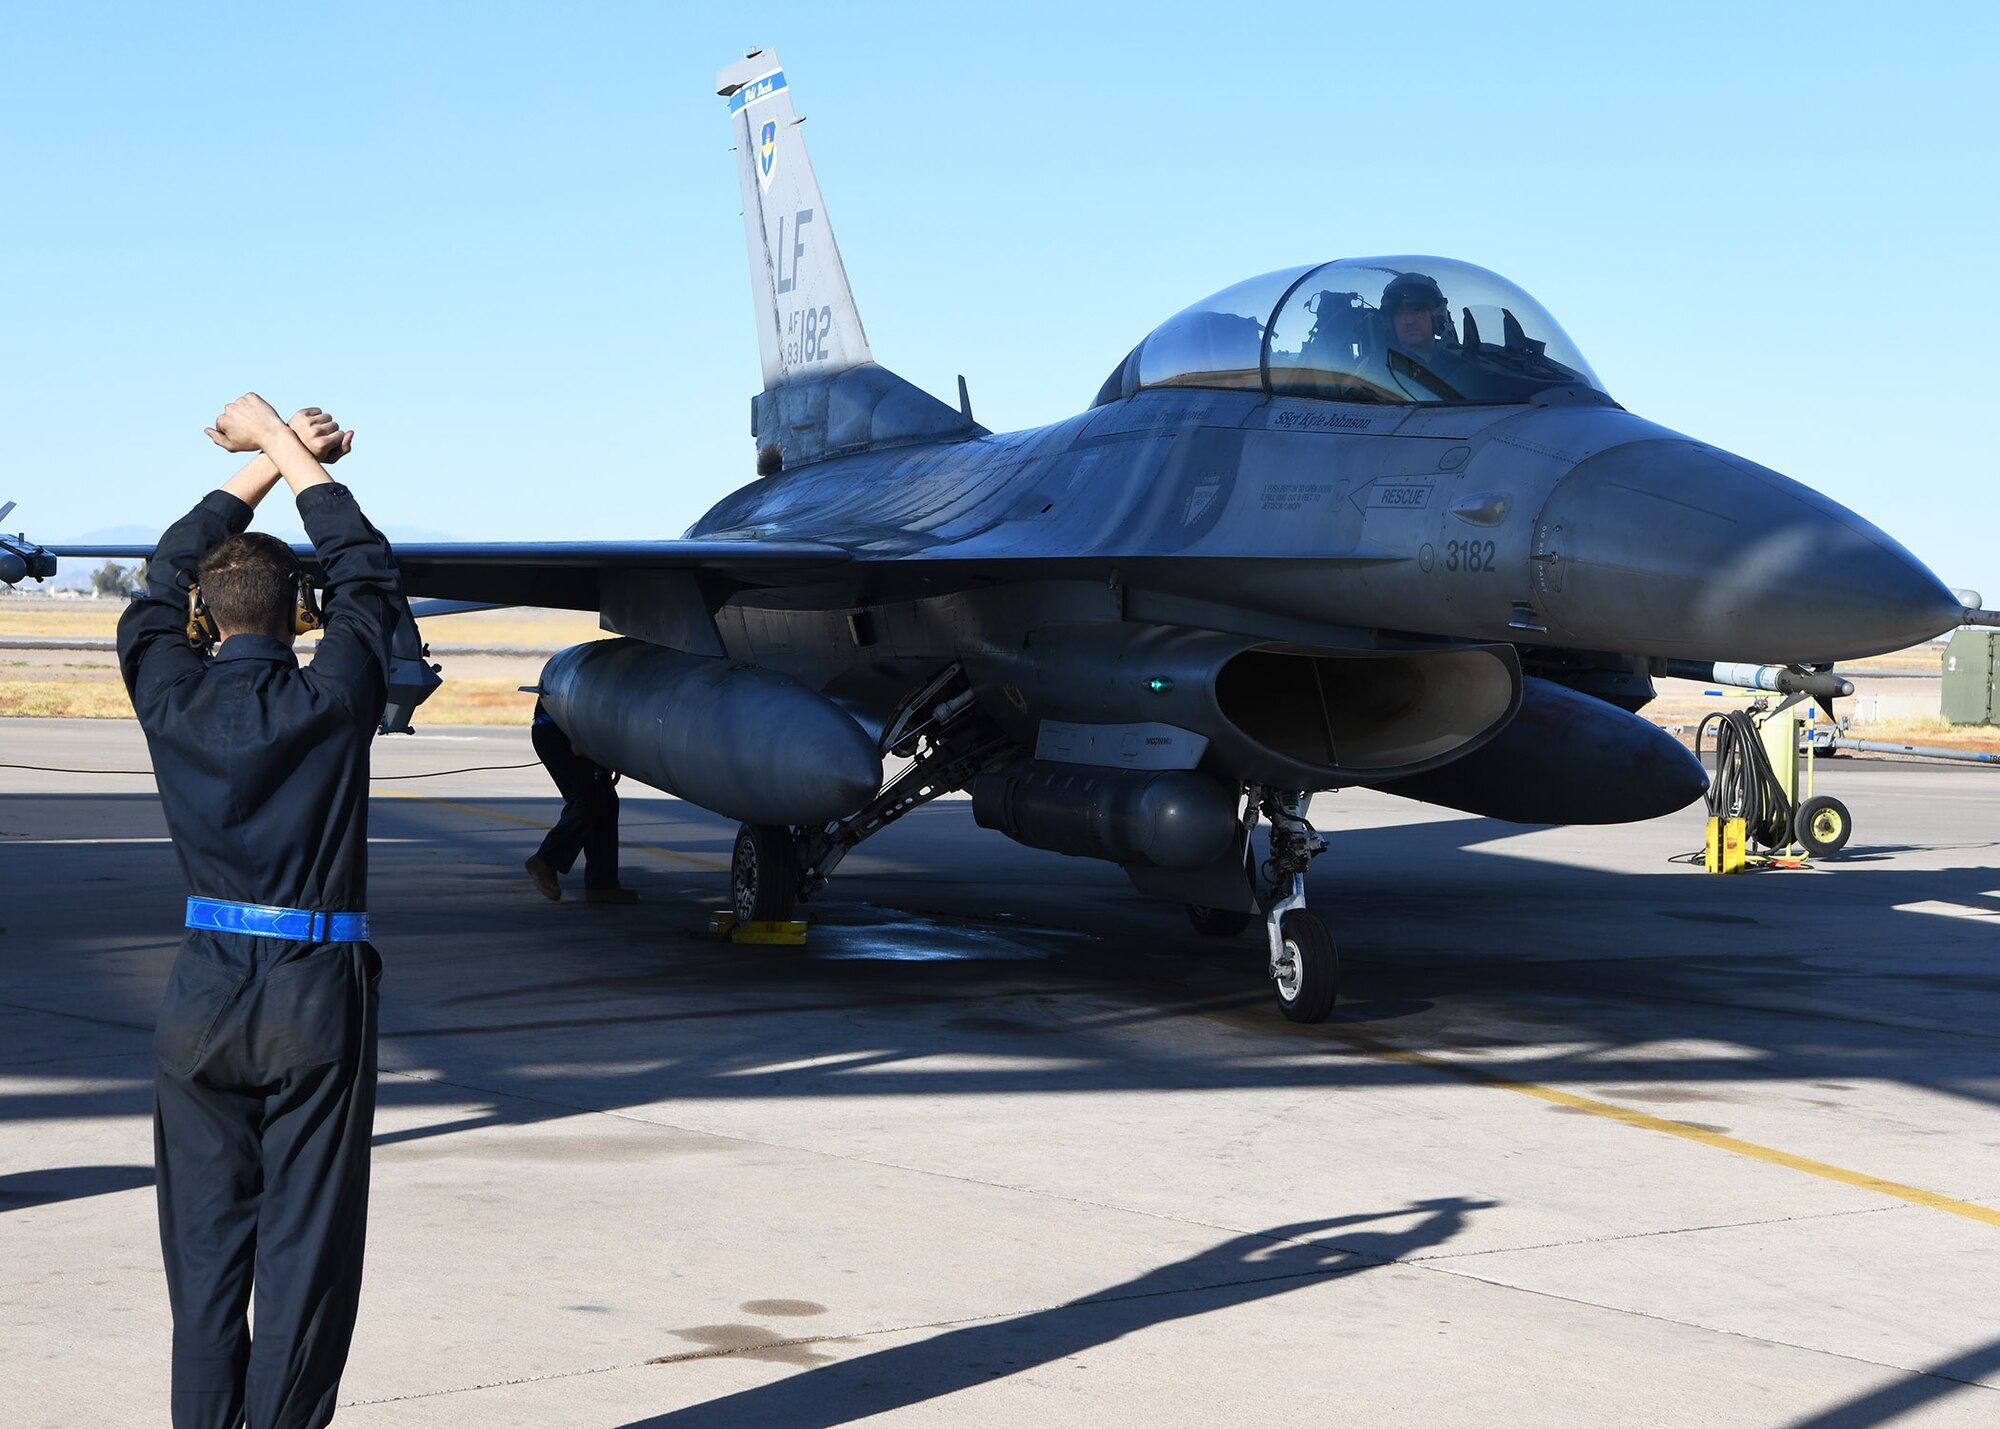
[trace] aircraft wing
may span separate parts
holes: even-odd
[[[603,578],[607,573],[685,573],[727,587],[748,588],[787,584],[824,575],[853,559],[843,547],[816,541],[710,538],[655,541],[459,543],[410,543],[393,545],[405,594],[477,605],[527,605],[585,610],[601,609]],[[49,548],[52,555],[63,558],[139,561],[151,558],[153,546],[74,545]],[[317,573],[310,547],[294,546],[304,565]]]
[[[1103,552],[1038,555],[949,553],[865,533],[845,542],[733,535],[658,541],[403,543],[394,546],[402,587],[419,615],[503,605],[599,611],[618,617],[613,627],[680,648],[716,653],[706,615],[735,591],[793,588],[819,607],[913,599],[1000,582],[1079,580],[1185,585],[1187,572],[1206,563],[1199,557],[1170,558]],[[1320,570],[1331,564],[1371,565],[1403,559],[1394,553],[1366,547],[1305,558],[1264,557],[1259,567],[1268,574],[1303,563]],[[142,560],[152,556],[151,547],[64,546],[52,553],[71,558]],[[310,548],[294,546],[304,566],[318,574]],[[646,610],[662,611],[660,619],[641,616]],[[1163,579],[1176,569],[1183,580]]]
[[[821,542],[789,540],[688,539],[665,541],[471,543],[407,543],[394,546],[405,595],[500,604],[591,610],[602,609],[604,577],[610,574],[678,573],[741,589],[790,584],[848,563],[853,558],[845,548]]]

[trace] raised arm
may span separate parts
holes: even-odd
[[[262,451],[164,533],[148,566],[147,590],[121,615],[118,640],[121,672],[142,723],[161,709],[175,687],[204,668],[201,654],[186,638],[188,590],[203,555],[219,541],[248,527],[252,512],[281,477],[281,466],[270,454]],[[321,462],[334,462],[351,450],[353,437],[320,409],[308,407],[295,414],[288,426],[293,442],[315,470]],[[251,431],[282,446],[266,422],[260,425],[258,407],[274,420],[277,414],[253,394],[232,404],[208,434],[228,450],[248,450]],[[316,484],[329,481],[322,468]],[[296,460],[303,479],[311,476]]]
[[[254,459],[238,470],[220,489],[239,499],[254,509],[279,479],[278,469],[271,460],[260,452]]]
[[[324,628],[310,670],[316,682],[370,723],[379,718],[385,694],[390,636],[402,606],[393,558],[385,538],[366,520],[346,488],[332,481],[309,443],[256,393],[247,394],[230,404],[207,433],[217,444],[234,451],[262,450],[291,489],[325,577]],[[346,452],[352,439],[323,415],[307,408],[308,437],[333,460]]]
[[[325,467],[331,465],[352,451],[354,432],[341,429],[332,416],[315,407],[307,407],[296,412],[287,424],[309,454]],[[254,509],[280,478],[279,466],[268,454],[260,450],[257,456],[238,471],[221,489],[235,496]],[[210,428],[209,435],[221,442],[219,429]]]

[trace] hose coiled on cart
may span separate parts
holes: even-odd
[[[1708,730],[1714,725],[1714,773],[1706,798],[1710,817],[1743,817],[1749,840],[1766,848],[1780,848],[1789,843],[1792,806],[1771,764],[1751,715],[1746,711],[1714,711],[1703,718],[1696,732],[1695,755],[1701,759]]]

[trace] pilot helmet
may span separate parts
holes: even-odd
[[[1443,335],[1447,303],[1435,280],[1421,273],[1405,272],[1392,279],[1383,291],[1380,307],[1392,320],[1399,307],[1416,306],[1429,310],[1431,316],[1433,336]]]

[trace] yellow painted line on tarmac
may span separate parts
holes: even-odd
[[[1465,1082],[1515,1093],[1645,1130],[1661,1133],[1822,1179],[1891,1197],[1994,1227],[2000,1227],[2000,1211],[1870,1174],[1849,1169],[1597,1099],[1507,1077],[1477,1065],[1398,1046],[1350,1026],[1330,1025],[1324,1029],[1366,1053],[1383,1059],[1440,1071]],[[1270,1025],[1224,1015],[1213,1018],[1235,1026],[1270,1032]]]
[[[370,789],[370,796],[405,799],[428,803],[436,806],[544,830],[548,827],[546,820],[533,819],[485,807],[407,792]],[[731,866],[727,861],[685,853],[649,844],[620,840],[620,848],[649,853],[667,859],[707,870],[727,872]]]

